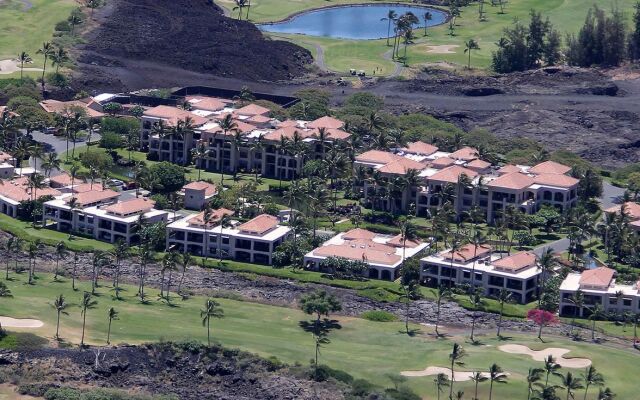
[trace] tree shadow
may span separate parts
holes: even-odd
[[[423,332],[422,331],[422,330],[418,328],[413,328],[408,330],[399,330],[398,333],[407,335],[408,336],[413,337]]]
[[[513,340],[513,337],[509,336],[507,336],[500,334],[502,335],[498,335],[498,340],[501,341],[509,341]]]

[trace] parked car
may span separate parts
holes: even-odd
[[[121,180],[117,179],[109,179],[107,182],[108,187],[109,186],[116,187],[124,187],[125,183]]]

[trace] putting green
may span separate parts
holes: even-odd
[[[530,356],[504,353],[497,348],[504,343],[494,338],[492,333],[479,337],[483,345],[473,346],[463,337],[454,335],[446,339],[435,339],[431,334],[433,329],[420,326],[411,327],[423,330],[412,338],[404,334],[402,322],[378,323],[356,318],[338,318],[343,328],[330,335],[332,343],[322,349],[321,362],[384,386],[392,386],[386,374],[398,374],[402,371],[419,371],[431,366],[446,367],[453,341],[463,344],[468,354],[463,371],[486,370],[494,361],[510,374],[508,384],[494,386],[494,398],[524,398],[526,394],[525,376],[529,367],[541,366],[540,362],[533,361]],[[108,307],[115,307],[120,313],[120,319],[113,322],[112,339],[113,343],[136,343],[152,341],[189,339],[206,340],[206,331],[202,326],[199,313],[204,301],[203,297],[194,297],[184,301],[174,297],[173,307],[157,301],[157,291],[149,291],[151,302],[146,305],[141,305],[135,297],[136,287],[126,286],[122,300],[114,300],[107,286],[99,288],[96,308],[88,311],[86,336],[89,343],[105,345]],[[285,308],[219,298],[225,313],[224,319],[212,321],[212,336],[226,346],[235,347],[265,356],[275,356],[288,363],[298,362],[307,363],[313,353],[313,339],[298,327],[298,321],[309,318],[296,309]],[[70,281],[52,282],[52,276],[41,274],[35,285],[26,285],[27,277],[23,273],[7,283],[13,294],[13,298],[0,298],[0,314],[17,318],[35,318],[43,321],[45,326],[28,331],[51,338],[55,331],[56,312],[51,305],[59,294],[64,294],[70,305],[61,319],[61,335],[64,340],[78,344],[81,331],[81,317],[78,305],[83,290],[90,290],[87,282],[81,283],[80,291],[72,292]],[[505,343],[524,345],[534,350],[555,347],[571,350],[565,357],[582,357],[591,359],[593,363],[605,376],[607,384],[618,394],[618,398],[631,399],[637,394],[634,379],[640,372],[640,364],[636,353],[583,343],[574,343],[563,339],[549,338],[543,345],[532,335],[517,335]],[[435,398],[433,376],[410,377],[407,384],[423,396]],[[473,381],[456,383],[456,390],[463,389],[469,397],[473,390]],[[483,383],[480,387],[481,398],[487,398],[488,385]],[[595,399],[595,394],[587,399]]]

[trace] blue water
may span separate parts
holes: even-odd
[[[379,5],[334,7],[310,11],[297,15],[286,21],[270,24],[259,24],[258,27],[263,31],[279,33],[297,34],[346,39],[373,39],[386,38],[388,22],[380,19],[386,17],[389,10],[394,10],[399,16],[407,12],[413,12],[420,20],[420,27],[424,27],[424,15],[427,10],[432,14],[432,19],[428,23],[428,27],[444,23],[447,16],[445,12],[431,8],[406,5],[383,4]],[[390,31],[393,35],[393,23]],[[414,29],[418,29],[418,25]]]

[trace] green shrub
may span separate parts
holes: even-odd
[[[69,32],[71,31],[71,27],[68,21],[64,20],[66,21],[61,21],[57,23],[56,24],[54,30],[60,32]]]
[[[397,320],[397,317],[393,314],[389,312],[380,310],[373,310],[371,311],[367,311],[361,314],[361,318],[371,321],[378,322],[392,322]]]
[[[17,110],[21,106],[29,106],[38,107],[38,100],[32,97],[26,96],[17,96],[10,99],[7,104],[8,109],[13,111]]]
[[[155,201],[155,206],[153,207],[160,210],[164,210],[169,208],[169,200],[167,196],[162,194],[155,194],[151,196],[151,199]]]
[[[186,182],[184,168],[175,164],[168,162],[160,162],[149,167],[149,175],[151,178],[150,187],[146,188],[156,192],[168,193],[177,191],[183,187]]]
[[[106,131],[102,133],[100,140],[100,147],[111,150],[123,147],[123,139],[121,135],[117,133],[109,131]]]

